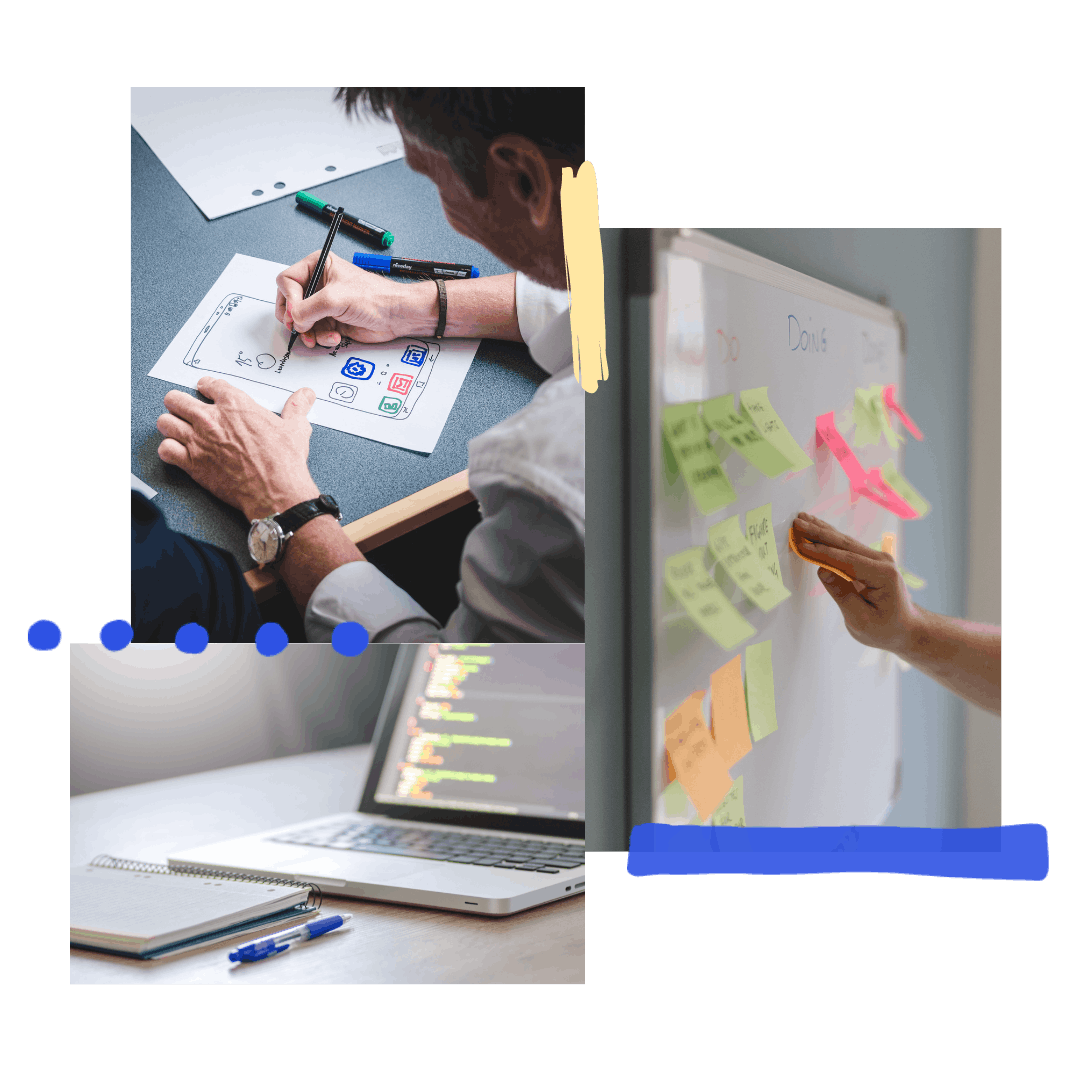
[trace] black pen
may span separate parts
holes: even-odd
[[[340,207],[336,212],[318,261],[304,293],[305,300],[311,297],[318,288],[332,244],[338,231],[344,211]],[[282,363],[290,357],[291,350],[300,331],[293,329],[287,350],[282,359]]]

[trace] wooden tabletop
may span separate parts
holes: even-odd
[[[236,966],[227,961],[227,946],[219,944],[171,959],[140,961],[71,948],[71,983],[165,984],[218,983],[584,983],[585,966],[585,897],[581,895],[512,916],[491,918],[327,896],[323,913],[350,912],[353,917],[347,927],[260,963]],[[371,751],[367,745],[288,757],[78,796],[71,799],[71,864],[83,865],[99,854],[163,863],[169,854],[197,845],[357,808]]]

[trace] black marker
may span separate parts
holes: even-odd
[[[343,213],[341,223],[344,228],[355,233],[376,246],[387,248],[395,242],[393,234],[372,224],[347,213]],[[301,190],[295,197],[300,206],[312,210],[329,221],[336,212],[337,208]]]
[[[389,272],[422,276],[429,278],[458,279],[475,278],[479,277],[479,269],[469,265],[445,263],[394,257],[387,254],[371,254],[356,252],[353,257],[353,264],[365,270]]]
[[[344,212],[340,207],[336,212],[316,266],[304,292],[304,299],[309,299],[318,288],[331,247],[340,226]],[[294,329],[291,335],[288,348],[281,362],[283,364],[289,357],[296,339],[300,332]]]

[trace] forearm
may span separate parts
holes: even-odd
[[[516,341],[522,341],[516,313],[515,273],[492,277],[446,281],[447,305],[446,337],[487,338]],[[432,281],[403,285],[402,300],[394,322],[400,336],[432,336],[437,326],[439,312],[437,287]]]
[[[332,571],[345,563],[363,560],[363,555],[348,539],[339,524],[330,515],[322,515],[301,527],[287,543],[285,553],[278,570],[302,616],[305,612],[309,601],[318,584]]]
[[[933,613],[916,606],[919,616],[916,626],[909,634],[903,647],[896,650],[897,655],[970,703],[1000,715],[1001,707],[1001,627],[978,624]]]

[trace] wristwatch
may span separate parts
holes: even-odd
[[[322,494],[317,498],[300,503],[277,515],[252,520],[247,539],[249,555],[261,568],[278,562],[283,556],[286,543],[300,527],[317,517],[328,513],[340,521],[342,512],[333,496]]]

